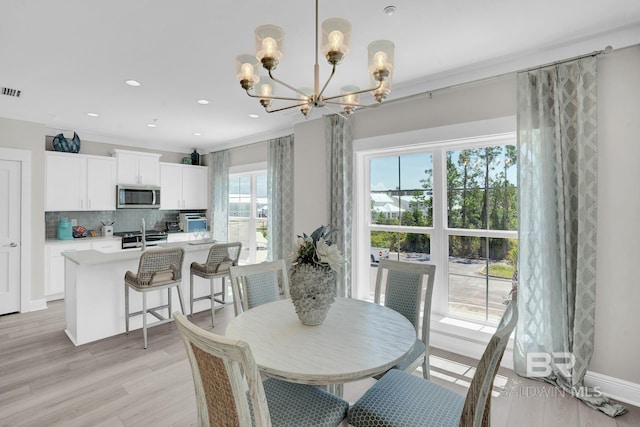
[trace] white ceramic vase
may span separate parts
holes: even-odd
[[[316,266],[308,264],[298,264],[292,266],[290,270],[290,290],[291,298],[298,316],[301,321],[304,325],[315,326],[322,324],[327,314],[331,304],[335,299],[335,273],[328,267]]]

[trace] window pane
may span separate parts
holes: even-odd
[[[240,259],[239,261],[242,263],[249,263],[251,254],[249,238],[249,221],[240,219],[229,219],[229,225],[228,234],[230,242],[236,242],[238,241],[242,243],[242,247]]]
[[[373,159],[371,163],[371,221],[375,224],[384,224],[414,226],[432,226],[432,153],[419,153],[402,156],[395,156]]]
[[[267,178],[265,174],[253,174],[235,177],[230,177],[229,218],[229,241],[242,241],[242,252],[240,260],[244,263],[253,263],[267,261],[268,238],[267,234],[268,216]],[[252,206],[255,206],[255,211],[252,211]]]
[[[267,209],[268,209],[267,188],[267,175],[257,175],[256,178],[256,218],[267,218],[268,214]]]
[[[517,260],[517,239],[505,239],[462,236],[450,236],[449,241],[450,254],[448,267],[449,271],[449,312],[466,317],[470,317],[493,322],[498,322],[506,307],[503,302],[508,299]]]
[[[516,150],[514,145],[506,145],[471,149],[465,149],[447,152],[447,199],[448,227],[453,228],[508,230],[517,230],[517,185]]]
[[[229,210],[228,217],[238,217],[249,218],[251,213],[251,193],[250,176],[243,176],[241,177],[231,177],[229,180]]]
[[[369,255],[371,264],[370,282],[370,298],[373,299],[375,288],[375,284],[378,264],[381,259],[387,259],[398,260],[406,262],[430,262],[431,258],[430,253],[430,237],[428,234],[414,233],[405,233],[382,231],[371,231],[370,236],[371,247]]]

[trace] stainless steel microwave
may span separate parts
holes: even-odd
[[[117,185],[116,196],[116,208],[144,208],[159,209],[161,201],[160,192],[160,186],[125,185]]]

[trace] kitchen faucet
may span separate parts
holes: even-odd
[[[146,250],[146,229],[145,222],[144,218],[141,218],[141,231],[142,237],[141,235],[142,243],[142,251]]]

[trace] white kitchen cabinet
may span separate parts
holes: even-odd
[[[73,251],[91,249],[91,243],[87,242],[78,243],[71,240],[69,243],[61,243],[45,244],[45,296],[48,301],[64,298],[64,278],[65,272],[64,267],[65,263],[65,259],[61,254],[66,251]]]
[[[77,239],[66,241],[56,241],[45,244],[45,296],[48,301],[64,298],[64,294],[65,264],[62,252],[92,249],[102,252],[108,253],[121,251],[121,238],[98,238],[90,240],[82,239]]]
[[[117,184],[123,184],[146,185],[160,185],[160,154],[139,152],[115,149],[114,154],[117,161]]]
[[[207,167],[166,163],[160,163],[161,179],[161,209],[207,209],[207,187],[208,170]]]
[[[115,210],[116,163],[114,158],[55,152],[45,152],[46,166],[46,190],[45,211],[90,211]]]

